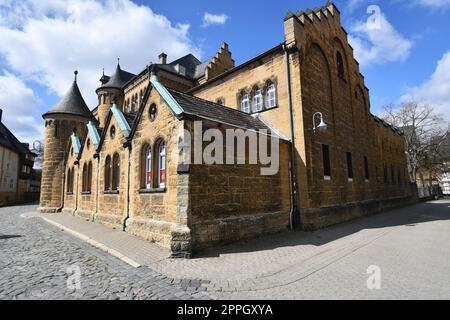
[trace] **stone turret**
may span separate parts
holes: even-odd
[[[114,103],[123,111],[124,94],[123,89],[124,85],[135,76],[135,75],[125,71],[121,69],[119,62],[114,73],[111,77],[104,76],[104,73],[100,80],[102,84],[96,91],[99,99],[98,111],[97,115],[97,119],[99,123],[99,127],[104,127],[108,115],[112,105]]]
[[[62,100],[52,109],[43,115],[45,122],[45,135],[44,158],[42,168],[42,178],[41,185],[40,206],[39,210],[42,212],[59,212],[62,208],[63,204],[65,161],[67,149],[71,134],[75,133],[81,137],[89,120],[91,113],[82,96],[77,83],[77,71],[75,71],[75,79],[70,88]]]

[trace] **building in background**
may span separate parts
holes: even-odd
[[[2,122],[2,111],[0,108],[0,206],[34,201],[39,198],[40,186],[40,178],[33,168],[36,154],[30,151],[28,143],[21,143],[7,127]]]

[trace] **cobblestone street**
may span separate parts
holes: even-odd
[[[166,250],[123,233],[67,215],[48,215],[40,216],[35,213],[36,206],[24,206],[0,208],[0,299],[168,299],[172,298],[191,299],[199,298],[244,299],[450,299],[450,200],[441,200],[412,206],[357,220],[312,233],[298,232],[286,233],[240,243],[205,252],[190,260],[168,260]],[[43,216],[108,245],[141,265],[138,269],[44,221]],[[368,290],[367,279],[371,276],[366,272],[371,265],[380,269],[381,289]],[[67,283],[74,266],[81,269],[81,290],[70,289]]]
[[[112,256],[70,235],[64,233],[37,217],[23,218],[21,214],[36,210],[37,206],[0,207],[0,299],[155,299],[182,299],[205,298],[204,294],[188,289],[188,293],[180,287],[172,284],[173,280],[151,270],[146,267],[134,268]],[[69,277],[76,274],[77,269],[81,272],[80,291],[67,283],[72,283]]]

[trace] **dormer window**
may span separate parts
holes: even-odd
[[[186,68],[184,66],[177,64],[179,65],[175,65],[177,66],[175,67],[178,73],[184,76],[186,75]]]

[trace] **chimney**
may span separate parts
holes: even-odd
[[[3,111],[4,110],[0,109],[0,123],[2,120],[2,115]]]
[[[163,53],[162,52],[159,56],[159,63],[162,64],[166,64],[167,62],[167,54]]]

